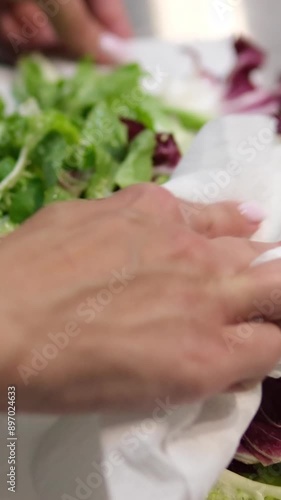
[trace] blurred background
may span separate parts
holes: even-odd
[[[138,35],[148,35],[155,34],[164,38],[176,41],[185,39],[204,38],[215,38],[224,37],[233,33],[242,33],[245,29],[245,22],[243,12],[243,0],[125,0],[134,22]]]

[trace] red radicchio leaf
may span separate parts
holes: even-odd
[[[259,461],[253,454],[252,452],[247,449],[248,448],[244,446],[244,441],[242,440],[237,451],[235,458],[239,463],[243,463],[243,465],[250,465],[258,463]]]
[[[268,90],[263,88],[258,88],[250,93],[244,94],[235,99],[228,100],[223,103],[223,111],[225,114],[240,113],[252,113],[270,115],[276,116],[280,121],[280,131],[281,129],[281,114],[278,116],[278,110],[280,106],[281,96],[281,89],[277,89],[273,91]]]
[[[226,99],[234,99],[248,92],[255,90],[255,86],[251,80],[251,72],[263,65],[265,58],[265,54],[257,47],[248,41],[242,38],[240,38],[233,44],[238,57],[237,64],[229,78],[227,84]]]
[[[172,134],[166,134],[162,133],[156,135],[156,139],[157,143],[153,160],[155,166],[161,166],[166,165],[172,167],[176,167],[181,159],[181,153],[176,143]]]
[[[129,142],[133,141],[138,135],[146,129],[146,127],[141,123],[131,119],[126,118],[122,118],[121,121],[127,126],[128,132],[128,136]]]
[[[243,437],[235,459],[245,463],[254,463],[255,460],[265,466],[281,463],[281,379],[267,378],[263,385],[263,396],[260,409],[254,420]]]
[[[156,136],[156,145],[153,159],[153,163],[155,167],[164,167],[164,166],[173,168],[177,166],[181,158],[181,153],[172,134],[158,133]],[[142,132],[147,128],[142,123],[126,118],[122,118],[121,121],[127,126],[128,130],[128,134],[129,142],[133,140]]]
[[[281,430],[265,423],[261,423],[255,420],[250,426],[243,439],[242,440],[242,445],[256,457],[261,464],[265,466],[281,462]]]

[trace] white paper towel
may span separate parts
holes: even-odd
[[[63,418],[47,433],[35,455],[32,470],[35,484],[41,500],[78,500],[82,499],[115,500],[203,500],[222,471],[231,460],[242,436],[259,407],[261,396],[261,387],[250,391],[228,395],[220,395],[204,403],[175,408],[166,401],[155,402],[155,410],[149,414],[119,418],[106,418],[102,416],[72,417]],[[187,156],[183,159],[172,180],[165,187],[183,199],[208,203],[230,199],[245,201],[256,200],[266,210],[267,218],[255,238],[272,242],[281,236],[281,150],[274,132],[274,120],[259,116],[236,116],[222,119],[211,123],[199,134]],[[281,375],[279,370],[274,376]],[[276,254],[269,256],[276,259]]]

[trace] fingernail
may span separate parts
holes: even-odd
[[[266,217],[266,215],[265,211],[261,208],[259,204],[255,202],[246,202],[239,205],[239,210],[240,212],[249,222],[254,223],[259,223],[263,221]]]
[[[101,49],[109,55],[116,60],[120,62],[129,62],[129,51],[127,41],[117,36],[110,33],[103,33],[100,39],[100,45]]]

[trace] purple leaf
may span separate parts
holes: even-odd
[[[138,135],[146,129],[146,127],[141,123],[131,119],[126,118],[122,118],[121,121],[127,126],[128,132],[128,136],[129,142],[133,141]]]
[[[153,159],[153,163],[155,167],[168,167],[173,168],[177,166],[181,158],[181,153],[174,138],[172,134],[160,133],[156,133],[156,146]],[[122,118],[121,121],[127,126],[128,130],[128,138],[130,143],[133,140],[142,132],[147,128],[142,123],[126,118]]]
[[[281,121],[281,113],[278,117],[278,109],[280,108],[281,96],[280,88],[272,91],[262,88],[257,88],[251,92],[241,95],[235,99],[226,100],[223,104],[222,110],[225,114],[242,113],[252,113],[269,115],[273,115],[280,118],[280,123]],[[281,123],[280,127],[281,130]]]
[[[244,94],[252,91],[256,88],[251,79],[251,74],[253,70],[262,66],[265,59],[265,54],[257,47],[248,41],[242,38],[239,38],[234,45],[237,56],[238,57],[237,64],[230,76],[227,83],[226,99],[235,99]]]
[[[156,135],[157,142],[154,156],[153,160],[154,162],[154,166],[163,166],[176,167],[181,159],[181,153],[178,147],[172,134],[167,134],[161,133]]]
[[[261,406],[258,413],[243,437],[239,448],[237,452],[236,459],[241,462],[248,464],[258,462],[265,466],[281,463],[281,379],[267,378],[263,384],[263,396]]]
[[[246,449],[252,453],[255,458],[263,465],[269,465],[281,462],[281,430],[271,425],[257,421],[254,421],[250,426],[242,440],[242,444]]]

